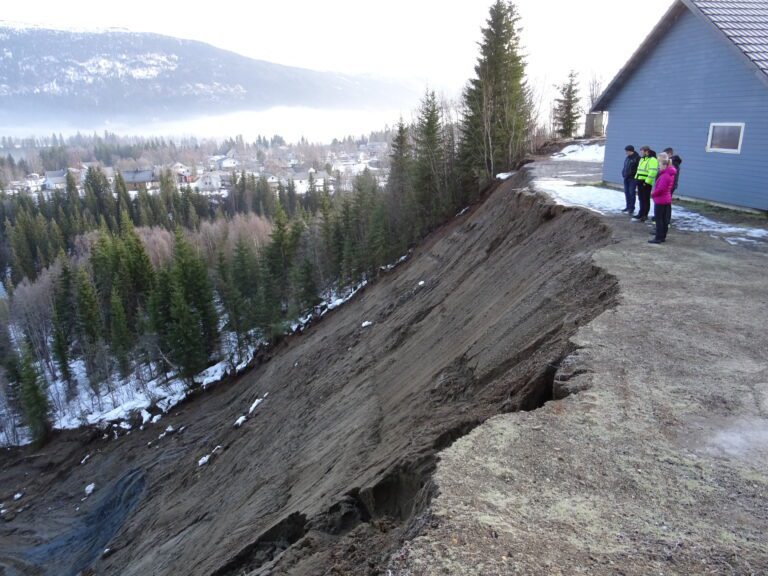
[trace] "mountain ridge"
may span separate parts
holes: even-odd
[[[15,126],[55,119],[73,122],[156,121],[176,120],[206,114],[263,110],[277,106],[341,109],[404,105],[412,101],[414,94],[404,85],[363,76],[311,70],[254,59],[195,40],[175,38],[158,34],[118,30],[78,31],[18,26],[0,20],[0,125]]]

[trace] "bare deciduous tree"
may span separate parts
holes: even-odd
[[[589,82],[588,90],[589,104],[589,110],[591,111],[602,93],[602,80],[595,74],[593,74]]]

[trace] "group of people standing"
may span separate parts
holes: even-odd
[[[674,154],[673,148],[668,148],[658,155],[648,146],[641,146],[639,155],[631,144],[625,147],[626,156],[622,173],[626,203],[626,207],[622,212],[631,214],[634,221],[643,222],[647,221],[652,199],[654,206],[654,220],[656,224],[653,238],[648,243],[659,244],[665,242],[671,218],[672,196],[678,186],[681,158]],[[634,214],[636,199],[639,204],[638,212]]]

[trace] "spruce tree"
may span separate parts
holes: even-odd
[[[558,135],[563,138],[571,138],[574,134],[577,128],[581,113],[579,105],[578,80],[576,72],[572,70],[569,74],[567,81],[559,86],[560,97],[555,100],[554,118]]]
[[[200,318],[196,311],[187,302],[184,291],[178,278],[173,280],[170,311],[171,319],[170,333],[171,353],[173,360],[177,365],[180,376],[190,382],[192,377],[204,369],[207,363],[207,356]]]
[[[408,129],[401,118],[397,125],[396,132],[392,142],[392,150],[390,156],[390,172],[387,184],[388,198],[388,209],[389,235],[393,242],[399,244],[396,251],[403,252],[412,239],[411,233],[414,228],[412,213],[405,208],[412,195],[413,165],[412,151]]]
[[[49,405],[44,385],[34,365],[32,354],[27,345],[23,350],[20,371],[20,399],[25,422],[30,430],[34,442],[38,447],[44,443],[51,428],[49,416]]]
[[[60,251],[59,258],[61,265],[61,270],[54,286],[53,311],[53,350],[55,359],[63,378],[67,383],[71,384],[71,372],[69,366],[69,352],[71,344],[73,328],[76,322],[76,316],[73,299],[73,279],[68,259],[64,253]],[[75,392],[70,386],[68,391]]]
[[[415,136],[415,179],[414,184],[416,199],[418,236],[435,228],[443,212],[448,208],[445,204],[445,194],[446,188],[442,173],[443,167],[443,145],[440,112],[434,91],[427,93],[421,103]]]
[[[512,169],[525,153],[532,114],[530,95],[525,79],[525,64],[520,52],[519,17],[515,4],[504,0],[496,0],[491,7],[480,45],[480,54],[475,70],[476,76],[469,81],[462,98],[463,110],[459,148],[459,159],[463,184],[473,196],[498,173]],[[469,198],[460,198],[461,203]]]
[[[114,356],[117,361],[121,376],[126,377],[130,370],[130,366],[128,355],[131,348],[131,337],[122,300],[117,286],[113,286],[110,301],[110,336],[111,348]]]
[[[213,302],[213,292],[208,275],[207,267],[201,257],[195,254],[191,246],[186,242],[180,229],[177,229],[175,238],[173,275],[181,290],[187,304],[200,319],[205,351],[210,354],[215,350],[218,340],[218,317]]]

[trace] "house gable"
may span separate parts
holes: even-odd
[[[729,45],[720,32],[698,15],[686,9],[678,13],[667,13],[671,20],[662,35],[656,37],[607,99],[609,115],[603,180],[619,183],[625,144],[648,145],[658,151],[671,145],[683,159],[679,191],[681,195],[768,211],[768,190],[763,182],[768,148],[768,88],[741,55]],[[744,123],[743,141],[739,155],[706,151],[711,123]]]

